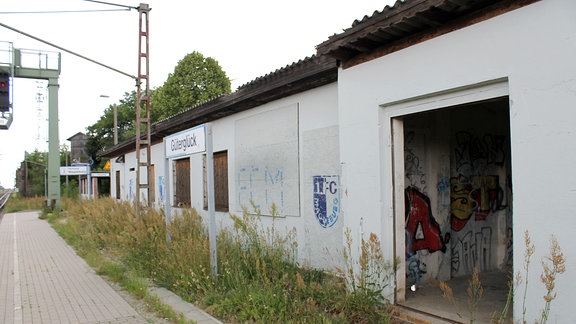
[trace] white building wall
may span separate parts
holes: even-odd
[[[245,134],[252,132],[249,122],[253,121],[264,124],[276,123],[277,128],[296,130],[295,146],[283,146],[282,140],[270,144],[270,151],[274,152],[274,146],[287,147],[294,150],[286,157],[294,162],[284,166],[294,171],[295,180],[281,188],[281,194],[291,200],[285,202],[287,215],[280,207],[280,217],[274,220],[274,226],[280,231],[285,232],[295,230],[298,247],[298,260],[302,265],[332,269],[341,265],[342,230],[343,216],[340,210],[339,198],[335,204],[334,199],[339,196],[340,167],[339,152],[337,85],[335,83],[307,91],[211,122],[213,133],[213,149],[214,153],[226,150],[228,155],[229,212],[216,212],[217,231],[233,226],[229,214],[241,215],[244,200],[237,198],[243,194],[240,190],[237,158],[250,153],[240,154],[237,146],[252,143],[237,143],[237,137],[251,139]],[[122,199],[133,201],[135,192],[135,171],[129,171],[136,166],[136,155],[132,152],[125,155],[125,163],[115,163],[112,158],[111,171],[112,197],[115,195],[115,170],[121,170]],[[201,214],[208,225],[208,213],[204,208],[203,191],[203,154],[189,155],[191,171],[191,206]],[[329,199],[327,214],[333,215],[328,222],[321,225],[315,215],[314,202],[314,177],[330,180],[324,185],[334,193],[326,195]],[[152,146],[152,163],[155,167],[157,207],[159,205],[161,177],[165,175],[163,143]],[[260,171],[270,163],[282,162],[273,154],[267,157],[267,150],[257,146]],[[263,227],[272,226],[273,217],[267,216],[270,207],[262,203],[260,207],[264,216],[259,217]],[[170,177],[164,181],[173,195],[172,159],[168,165]],[[294,116],[293,125],[288,125],[289,120],[271,120],[267,117]],[[172,214],[178,214],[178,208],[172,208]],[[253,141],[266,140],[254,136]],[[278,205],[278,200],[268,200]],[[253,127],[257,129],[259,125],[254,123]]]
[[[136,192],[136,156],[134,152],[125,153],[125,163],[120,163],[116,162],[116,158],[111,159],[110,176],[110,184],[111,188],[110,197],[130,201],[134,201]],[[157,207],[161,207],[160,194],[160,177],[164,177],[164,147],[162,142],[151,146],[151,164],[154,165],[154,171],[155,185],[153,189],[156,197],[155,202],[152,204]],[[116,197],[116,171],[120,171],[120,197]],[[142,167],[141,177],[142,183],[146,183],[147,177]],[[146,155],[146,151],[141,149],[141,157],[142,161],[145,161]],[[141,195],[142,201],[146,201],[147,197],[143,189]]]
[[[574,319],[571,309],[572,299],[571,283],[576,276],[576,260],[570,257],[576,254],[576,246],[571,244],[576,221],[572,211],[576,208],[576,176],[571,170],[576,163],[575,119],[576,83],[576,21],[572,15],[576,10],[576,2],[569,0],[545,0],[522,8],[348,69],[340,70],[339,80],[340,143],[344,197],[345,226],[350,226],[357,239],[361,233],[378,232],[388,257],[394,257],[394,224],[391,159],[391,120],[386,118],[384,105],[422,96],[430,96],[430,101],[437,100],[430,94],[469,87],[491,80],[505,80],[510,96],[510,119],[513,198],[514,270],[522,272],[524,250],[523,232],[529,230],[536,248],[530,273],[527,297],[527,319],[537,319],[542,308],[545,291],[539,277],[542,270],[539,263],[548,251],[551,234],[556,236],[567,258],[567,272],[557,278],[558,298],[554,300],[551,312],[551,320],[560,322]],[[521,319],[523,290],[519,286],[514,306],[515,320]]]
[[[340,218],[332,226],[322,227],[315,217],[312,198],[313,176],[339,176],[338,121],[336,83],[285,98],[233,115],[212,122],[214,138],[214,152],[228,150],[228,170],[230,213],[241,215],[242,206],[237,198],[239,194],[237,162],[238,153],[236,140],[238,121],[253,119],[258,121],[259,116],[266,117],[269,112],[272,117],[276,111],[297,109],[297,123],[296,128],[298,133],[297,154],[295,161],[298,172],[296,186],[289,187],[297,191],[285,195],[299,199],[297,212],[287,215],[280,213],[281,218],[274,219],[274,226],[283,232],[295,229],[298,243],[298,259],[302,264],[321,268],[333,268],[340,265],[342,240],[342,231],[343,217],[339,211]],[[192,175],[192,204],[207,220],[207,212],[203,210],[202,195],[194,195],[195,192],[202,192],[202,182],[196,179],[202,179],[202,158],[193,156],[191,161]],[[218,226],[232,226],[231,221],[227,213],[216,212]],[[261,216],[262,226],[272,226],[273,217]],[[261,205],[263,214],[267,214],[270,206]]]

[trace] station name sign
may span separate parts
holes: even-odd
[[[171,158],[203,152],[206,150],[205,139],[205,125],[201,125],[166,137],[165,138],[165,154],[166,158]]]
[[[89,166],[87,165],[84,165],[80,166],[61,166],[60,169],[60,175],[64,176],[66,175],[70,176],[71,175],[86,175],[88,174]]]

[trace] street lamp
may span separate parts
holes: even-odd
[[[113,127],[114,145],[118,144],[118,140],[117,123],[117,108],[116,104],[113,104]],[[107,95],[100,95],[101,98],[111,98]]]

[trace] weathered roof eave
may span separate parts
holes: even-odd
[[[313,56],[257,79],[241,87],[236,91],[230,94],[224,95],[182,112],[170,118],[151,125],[151,138],[153,145],[161,142],[165,136],[243,111],[301,92],[332,83],[337,81],[337,67],[336,62],[333,58],[327,57]],[[104,157],[111,158],[135,151],[135,137],[107,149],[98,155]]]
[[[355,21],[352,27],[340,34],[334,35],[322,43],[316,46],[317,55],[326,55],[334,58],[341,62],[341,67],[346,68],[367,61],[439,36],[530,4],[541,0],[406,0],[404,1],[397,1],[393,7],[386,6],[381,12],[376,12],[370,17],[366,16],[360,21]]]

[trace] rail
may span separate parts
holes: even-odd
[[[4,211],[3,210],[5,205],[8,201],[13,191],[11,190],[3,190],[1,191],[0,192],[0,210]]]

